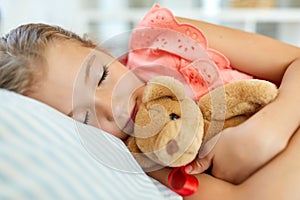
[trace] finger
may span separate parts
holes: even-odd
[[[185,168],[185,172],[189,174],[198,174],[203,172],[209,168],[211,164],[211,159],[210,159],[206,157],[206,158],[201,159],[197,159],[192,162],[193,163],[188,164]]]

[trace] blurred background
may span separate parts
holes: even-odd
[[[202,20],[244,30],[258,33],[266,35],[285,42],[300,46],[300,0],[63,0],[0,0],[0,31],[1,35],[8,32],[11,29],[21,24],[31,22],[40,22],[58,25],[71,30],[81,35],[86,34],[100,42],[121,33],[130,31],[135,25],[151,7],[155,2],[172,10],[175,15]]]

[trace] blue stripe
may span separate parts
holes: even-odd
[[[45,156],[35,157],[34,156],[36,155],[31,153],[33,152],[28,152],[31,157],[31,161],[33,162],[42,169],[43,168],[48,169],[47,173],[54,174],[52,175],[59,174],[61,175],[55,178],[58,178],[58,183],[67,183],[68,181],[64,175],[72,170],[72,166],[63,166],[69,171],[57,173],[58,172],[48,166],[47,163],[44,163],[45,158],[48,158],[54,164],[58,167],[56,163],[60,164],[61,163],[67,164],[68,163],[60,159],[54,154],[53,149],[54,148],[56,147],[55,152],[56,154],[60,154],[62,152],[66,152],[67,149],[61,149],[62,144],[58,146],[52,146],[48,147],[49,143],[39,144],[35,144],[29,143],[38,135],[44,139],[43,141],[49,141],[48,135],[42,135],[43,133],[44,132],[37,129],[32,128],[33,132],[39,133],[41,134],[29,135],[31,134],[30,129],[25,129],[31,126],[26,126],[28,127],[23,127],[23,132],[19,132],[18,138],[24,145],[22,146],[27,147],[27,149],[37,148],[38,146],[39,152],[40,153],[44,153]],[[80,194],[76,194],[76,192],[75,188],[71,188],[72,184],[67,184],[65,185],[61,185],[61,187],[65,187],[69,190],[71,195],[72,194],[78,195]],[[12,151],[17,151],[24,152],[25,149],[20,150],[18,146],[13,146],[15,145],[11,143]],[[11,124],[7,123],[6,125],[8,125],[11,130],[15,130],[14,126],[16,126],[16,124]],[[78,186],[82,180],[74,179],[78,182]],[[76,175],[76,173],[74,173],[69,177],[74,177],[74,174]],[[51,142],[50,144],[53,145]],[[52,132],[51,129],[50,132]],[[5,142],[8,143],[8,141]],[[58,152],[56,151],[59,150]]]
[[[58,182],[63,183],[67,183],[65,185],[60,185],[60,187],[65,187],[68,191],[69,189],[70,193],[75,193],[76,196],[80,196],[80,193],[76,194],[77,190],[76,189],[71,187],[73,185],[67,184],[69,182],[77,182],[78,185],[82,184],[83,178],[78,179],[74,179],[77,175],[78,174],[73,171],[77,164],[77,161],[73,162],[74,163],[69,163],[65,160],[60,159],[58,155],[65,155],[65,157],[63,158],[70,160],[69,157],[77,158],[75,157],[79,155],[73,155],[74,153],[73,154],[68,152],[69,150],[74,151],[75,148],[70,148],[67,146],[63,146],[63,144],[58,144],[58,145],[52,142],[50,143],[46,143],[42,145],[43,146],[39,148],[39,151],[46,151],[45,154],[45,158],[44,155],[42,160],[39,160],[39,157],[36,158],[35,155],[30,155],[33,162],[38,163],[40,163],[40,167],[44,168],[48,170],[47,173],[54,174],[60,174],[62,175],[57,178],[59,178]],[[20,138],[24,141],[29,141],[25,143],[29,144],[30,141],[29,132],[24,127],[24,135],[19,135]],[[45,135],[44,133],[44,129],[43,131],[39,131],[39,135],[44,141],[48,141],[52,139],[54,135]],[[49,166],[45,166],[44,164],[46,160],[51,160],[52,163],[55,167],[55,169],[50,168]],[[93,187],[86,187],[81,189],[88,189],[90,194],[91,192],[92,194],[91,189]],[[30,127],[29,123],[27,123],[28,127],[26,127],[26,128]],[[62,166],[58,163],[63,163],[64,165]],[[34,146],[36,144],[30,144],[30,145]],[[67,152],[70,155],[66,155]],[[59,171],[55,171],[56,168]],[[68,168],[68,171],[64,170]],[[88,184],[83,184],[86,185],[90,185]],[[55,135],[59,135],[61,134],[57,134]],[[41,144],[37,145],[41,146]],[[64,154],[61,153],[64,152]],[[69,175],[69,177],[66,176]],[[36,134],[35,137],[37,136]],[[58,169],[61,168],[63,169]],[[71,179],[73,180],[68,180]]]
[[[7,153],[8,154],[5,154],[1,153],[1,159],[3,159],[0,163],[5,162],[9,167],[8,169],[14,172],[14,174],[19,174],[19,172],[22,176],[23,177],[18,177],[12,178],[11,176],[1,180],[2,184],[5,185],[10,188],[13,188],[16,193],[15,195],[18,194],[24,198],[29,199],[38,199],[38,198],[32,190],[28,186],[21,183],[27,180],[31,180],[32,181],[41,188],[47,188],[47,192],[48,191],[54,190],[53,185],[48,183],[49,180],[43,181],[37,177],[36,178],[34,171],[35,173],[37,169],[28,169],[26,165],[24,165],[23,160],[18,160],[16,159],[12,156]],[[21,157],[25,156],[24,159],[26,159],[26,155],[22,154],[21,153],[21,152],[25,152],[24,149],[19,149],[22,151],[17,151],[23,156]],[[13,147],[11,147],[10,152],[14,152],[16,150],[20,150]],[[4,176],[5,177],[7,172],[5,171],[1,171],[3,177]],[[46,196],[50,196],[54,193],[46,192],[48,193],[44,195]],[[5,196],[5,191],[2,192],[4,192],[3,196]],[[3,148],[2,151],[3,153]]]
[[[24,115],[23,111],[15,111],[14,112],[15,108],[11,108],[11,112],[16,114],[15,115],[14,117],[18,118],[17,120],[21,122],[23,121],[27,121],[28,122],[28,119],[35,120],[36,120],[34,123],[24,123],[24,125],[28,125],[28,129],[39,129],[39,131],[45,132],[49,133],[49,128],[52,132],[53,131],[48,137],[49,140],[50,138],[52,143],[53,142],[60,144],[64,144],[70,140],[72,141],[75,138],[73,134],[70,133],[74,132],[74,123],[70,120],[66,120],[52,119],[50,114],[46,116],[48,117],[40,116],[40,110],[38,109],[33,112],[29,109],[25,115]],[[45,141],[41,136],[40,138],[43,141],[48,142],[50,141]],[[61,133],[62,134],[57,134],[57,133]],[[55,122],[56,124],[52,123]]]

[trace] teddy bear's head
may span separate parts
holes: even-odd
[[[267,104],[274,100],[278,93],[278,89],[273,83],[263,80],[243,80],[234,82],[215,89],[202,97],[197,104],[191,99],[185,96],[184,87],[181,83],[173,78],[165,76],[161,76],[153,79],[148,83],[145,89],[142,102],[135,118],[135,124],[133,136],[129,138],[127,145],[141,166],[145,169],[152,169],[157,163],[164,166],[177,167],[182,166],[192,161],[197,155],[202,143],[208,141],[225,128],[235,126],[243,122]]]
[[[176,80],[170,77],[156,77],[149,82],[145,89],[142,102],[135,118],[135,124],[133,137],[134,141],[129,142],[128,147],[133,152],[138,153],[137,148],[147,157],[142,157],[138,160],[140,164],[145,165],[145,161],[140,159],[145,159],[149,158],[156,163],[166,166],[175,167],[180,166],[184,163],[189,163],[196,157],[202,142],[203,134],[203,124],[202,115],[196,103],[185,95],[184,89],[182,84]]]

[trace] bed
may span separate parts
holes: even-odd
[[[133,158],[122,141],[96,128],[79,123],[54,109],[40,102],[0,88],[0,199],[144,199],[182,199],[178,195],[145,174]]]

